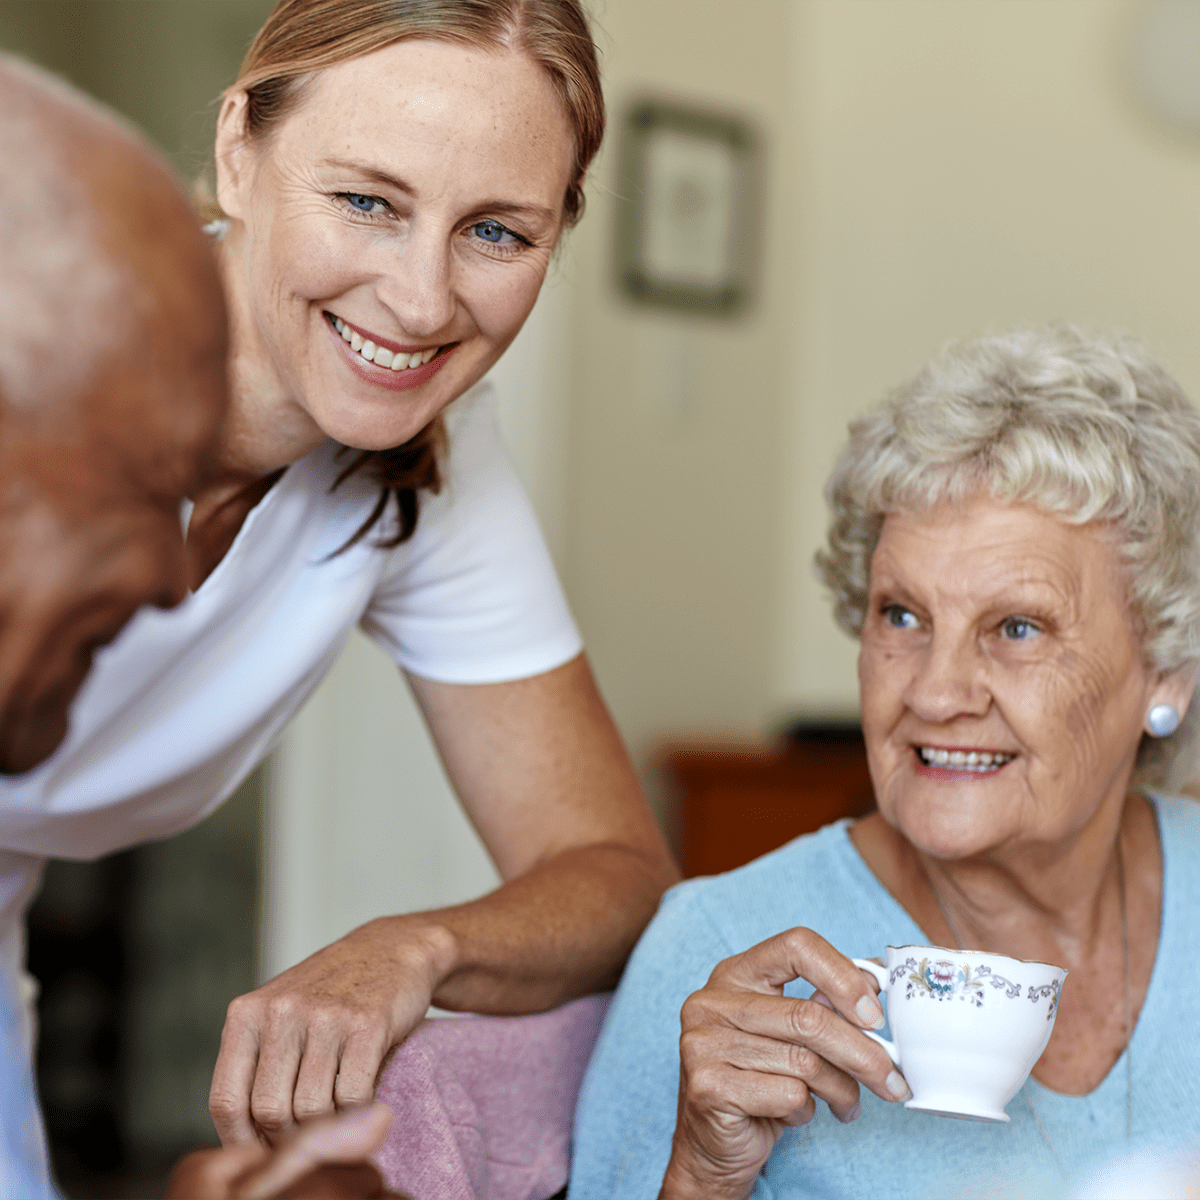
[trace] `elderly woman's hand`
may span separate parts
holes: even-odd
[[[747,1197],[784,1126],[806,1124],[815,1115],[815,1098],[825,1099],[837,1119],[848,1123],[860,1115],[859,1081],[885,1100],[904,1099],[911,1093],[884,1050],[860,1031],[884,1024],[873,981],[814,931],[795,927],[719,963],[704,988],[690,996],[681,1010],[681,1068],[677,1123],[670,1161],[661,1192],[662,1200],[703,1197],[707,1200]],[[784,997],[783,984],[802,977],[818,990],[811,1000]]]

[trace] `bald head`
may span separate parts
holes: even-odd
[[[86,140],[89,130],[129,152],[110,122],[91,112],[53,82],[14,60],[0,60],[0,155],[11,167],[0,174],[0,321],[17,336],[0,348],[0,402],[25,408],[64,398],[80,390],[89,370],[103,352],[130,336],[129,294],[137,292],[133,274],[108,252],[82,162],[93,156]]]
[[[185,594],[186,567],[177,507],[199,479],[213,446],[226,401],[225,316],[214,261],[195,215],[163,164],[126,125],[59,81],[15,59],[0,58],[0,298],[0,316],[7,334],[0,344],[0,771],[25,771],[50,754],[65,733],[69,704],[87,672],[95,647],[111,639],[142,603],[173,604]]]
[[[200,337],[222,338],[223,319],[219,286],[196,217],[165,166],[126,123],[65,83],[12,56],[0,56],[0,160],[10,165],[0,175],[0,316],[9,335],[0,346],[0,403],[22,409],[77,400],[98,366],[123,353],[168,314],[161,310],[173,291],[199,289],[192,315],[206,321]],[[154,350],[175,351],[169,340]]]

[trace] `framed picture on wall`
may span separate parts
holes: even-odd
[[[757,139],[748,123],[737,117],[655,100],[644,100],[630,107],[622,123],[619,164],[619,196],[616,238],[616,270],[618,287],[635,302],[680,311],[728,316],[743,310],[752,295],[755,264],[758,168]]]

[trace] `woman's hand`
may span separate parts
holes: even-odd
[[[682,1009],[680,1094],[672,1153],[661,1192],[661,1199],[744,1200],[785,1126],[806,1124],[815,1115],[815,1098],[825,1099],[836,1118],[847,1123],[860,1115],[859,1080],[884,1100],[904,1099],[911,1093],[885,1051],[860,1031],[884,1025],[874,981],[812,930],[795,927],[719,963],[705,987],[688,998]],[[782,985],[800,977],[818,989],[812,999],[785,998]]]
[[[278,1149],[269,1150],[257,1143],[192,1153],[178,1163],[167,1186],[166,1200],[328,1200],[406,1200],[401,1194],[390,1191],[369,1157],[385,1140],[392,1121],[391,1112],[383,1105],[373,1105],[347,1114],[315,1120],[285,1138]]]
[[[542,1012],[582,995],[613,987],[627,956],[677,873],[637,784],[637,778],[582,656],[542,675],[496,685],[456,685],[409,679],[463,806],[507,883],[481,899],[436,912],[377,918],[230,1005],[210,1095],[210,1110],[224,1145],[255,1140],[273,1144],[300,1120],[371,1100],[381,1061],[423,1017],[431,1001],[442,1008],[500,1014]]]
[[[425,1016],[436,981],[444,974],[448,936],[435,925],[422,925],[417,918],[389,917],[368,923],[253,991],[234,1000],[229,1006],[208,1104],[223,1146],[249,1142],[274,1145],[300,1122],[334,1111],[370,1103],[383,1057]]]

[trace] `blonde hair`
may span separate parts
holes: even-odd
[[[575,139],[575,163],[563,202],[564,223],[570,227],[583,215],[583,178],[603,139],[606,117],[596,50],[584,10],[577,0],[281,0],[252,42],[236,81],[225,95],[243,91],[247,94],[246,133],[252,139],[266,138],[302,97],[304,83],[313,71],[370,53],[404,39],[429,39],[494,50],[511,48],[526,53],[545,71],[570,120]]]
[[[817,570],[833,596],[835,619],[848,634],[861,636],[868,598],[870,562],[887,512],[920,511],[983,491],[1004,502],[1028,502],[1071,523],[1109,522],[1127,566],[1128,604],[1142,637],[1146,662],[1163,672],[1200,662],[1200,416],[1179,386],[1139,343],[1114,334],[1090,335],[1066,324],[1007,332],[951,344],[910,381],[892,392],[878,410],[850,425],[849,439],[825,487],[830,513],[826,548],[816,555]],[[1169,739],[1172,755],[1191,728]],[[1195,725],[1200,705],[1192,705],[1187,727]]]

